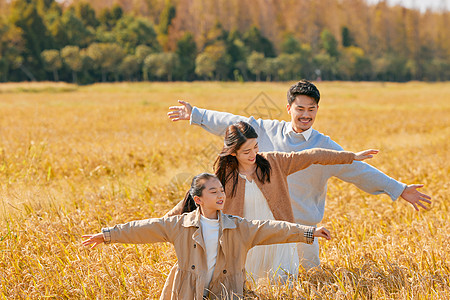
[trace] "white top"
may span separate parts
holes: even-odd
[[[203,237],[205,244],[206,249],[207,265],[208,270],[207,273],[205,285],[205,295],[207,295],[207,288],[208,288],[213,275],[214,270],[216,263],[218,249],[219,227],[219,219],[209,219],[201,215],[200,221]]]
[[[261,191],[255,182],[248,180],[246,176],[242,174],[238,174],[246,180],[245,187],[244,214],[244,218],[251,220],[275,220],[275,219],[265,198]]]
[[[287,129],[287,134],[289,134],[295,136],[295,135],[299,136],[301,135],[306,140],[304,141],[308,141],[312,133],[312,127],[300,133],[295,132],[292,127],[292,123],[289,123],[286,125]]]
[[[264,245],[253,247],[248,253],[245,267],[248,275],[249,282],[259,282],[266,279],[278,281],[279,279],[286,280],[289,274],[294,275],[298,274],[299,260],[296,243],[283,244]],[[266,199],[255,182],[247,179],[245,175],[238,174],[246,180],[245,187],[244,210],[244,218],[252,220],[275,220]]]

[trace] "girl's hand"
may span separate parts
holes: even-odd
[[[325,228],[323,227],[319,227],[318,229],[317,227],[313,235],[315,236],[313,237],[319,237],[324,238],[328,240],[332,239],[331,238],[330,232]]]
[[[371,150],[360,151],[362,152],[355,153],[355,157],[354,160],[359,161],[366,160],[364,159],[369,159],[373,157],[373,155],[377,154],[379,151],[380,150],[369,149]]]
[[[96,233],[98,234],[90,235],[84,235],[81,237],[85,238],[89,238],[81,243],[85,246],[93,245],[91,247],[91,249],[104,242],[104,238],[103,233]]]
[[[170,112],[168,112],[167,116],[173,121],[186,120],[190,120],[190,118],[192,111],[192,106],[187,102],[180,100],[177,101],[183,106],[173,106],[169,107]]]

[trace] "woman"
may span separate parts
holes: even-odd
[[[379,152],[375,150],[368,150],[355,154],[351,152],[320,149],[311,149],[292,153],[272,152],[258,153],[257,133],[247,122],[239,122],[228,127],[225,135],[224,146],[214,165],[215,172],[225,189],[228,199],[224,207],[224,213],[240,216],[247,219],[264,220],[281,220],[290,222],[294,221],[290,200],[287,181],[288,175],[306,168],[312,164],[349,164],[356,160],[364,160]],[[247,256],[246,269],[250,279],[256,280],[270,278],[285,280],[291,274],[298,274],[299,261],[296,243],[279,245],[258,246],[250,250]],[[193,204],[186,198],[166,215],[171,215],[186,212]]]

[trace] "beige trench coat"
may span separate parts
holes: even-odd
[[[105,243],[142,243],[169,242],[174,244],[178,262],[172,269],[165,283],[160,299],[202,299],[204,292],[207,269],[206,251],[200,224],[200,213],[198,209],[190,213],[170,217],[156,218],[138,221],[134,221],[108,228],[102,229],[105,239]],[[217,259],[212,279],[209,285],[209,299],[234,299],[243,296],[245,273],[244,269],[247,252],[256,245],[266,245],[270,244],[299,242],[312,243],[313,239],[314,227],[306,226],[280,221],[251,221],[234,216],[224,214],[219,212],[219,239]]]

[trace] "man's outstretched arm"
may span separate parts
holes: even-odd
[[[424,203],[431,204],[431,197],[418,191],[417,188],[421,188],[425,185],[421,184],[411,184],[413,185],[408,185],[404,190],[401,195],[401,198],[410,203],[415,209],[415,210],[419,211],[419,206],[425,209],[429,209],[424,205]]]
[[[375,195],[383,193],[388,194],[393,201],[399,198],[401,198],[410,203],[418,212],[419,206],[425,209],[428,209],[425,204],[431,204],[431,197],[418,191],[417,188],[423,187],[423,185],[414,184],[410,185],[405,184],[394,179],[385,174],[376,168],[363,162],[354,162],[349,165],[332,166],[337,170],[333,175],[342,180],[348,182],[355,184],[359,188],[364,191]],[[342,150],[341,146],[334,142],[330,142],[330,149]]]
[[[335,176],[344,181],[352,183],[364,191],[374,195],[384,193],[390,196],[393,201],[399,198],[401,198],[408,202],[418,211],[420,207],[427,209],[426,204],[431,204],[431,197],[416,190],[424,185],[415,184],[407,185],[396,180],[388,176],[374,167],[362,162],[354,162],[350,165],[339,166],[340,170]]]
[[[167,114],[169,118],[173,121],[188,120],[190,120],[193,107],[187,102],[180,100],[178,100],[178,102],[183,105],[179,106],[173,106],[169,107],[169,111]]]
[[[173,121],[181,121],[183,120],[190,121],[190,124],[194,124],[200,126],[209,132],[220,136],[224,135],[227,127],[240,121],[248,122],[260,135],[264,126],[264,122],[268,122],[271,123],[276,121],[268,120],[264,121],[260,119],[257,120],[252,117],[247,118],[242,116],[234,115],[230,113],[214,111],[193,107],[190,103],[180,100],[177,101],[182,105],[178,106],[173,106],[169,107],[168,117]]]

